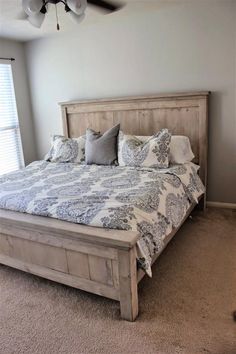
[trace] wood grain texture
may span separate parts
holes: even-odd
[[[112,263],[110,259],[107,259],[100,257],[89,255],[88,258],[89,267],[91,280],[104,284],[108,285],[113,286],[112,269]]]
[[[68,251],[67,249],[66,253],[68,266],[68,273],[82,278],[89,279],[90,279],[90,274],[88,260],[88,254],[80,253],[82,252]]]
[[[17,237],[13,237],[8,235],[0,234],[0,253],[4,254],[11,257],[27,262],[32,263],[63,272],[67,273],[68,272],[66,256],[65,250],[61,248],[55,247],[48,245],[30,241]]]
[[[43,237],[46,238],[46,242],[53,242],[51,237],[57,237],[53,241],[59,243],[67,241],[68,242],[78,241],[85,242],[86,245],[89,244],[97,246],[114,247],[124,249],[132,248],[136,243],[138,236],[138,232],[118,230],[106,229],[82,225],[41,216],[33,215],[0,209],[0,233],[3,229],[15,235],[15,231],[20,232],[22,237],[36,241]]]
[[[1,254],[0,255],[0,263],[7,265],[14,268],[19,269],[44,278],[60,283],[76,288],[93,293],[98,295],[107,297],[115,300],[119,300],[119,294],[118,290],[112,287],[83,278],[74,276],[66,273],[61,272],[48,268],[31,263],[30,263],[14,258]]]
[[[120,288],[120,303],[121,317],[126,320],[130,321],[134,321],[138,315],[138,300],[137,279],[137,275],[136,254],[136,250],[134,247],[132,250],[126,251],[119,250],[118,255],[119,278]]]

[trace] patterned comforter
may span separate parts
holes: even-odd
[[[137,246],[138,264],[151,276],[151,260],[153,255],[164,247],[163,241],[166,235],[170,233],[172,229],[178,227],[191,203],[196,202],[198,197],[204,192],[204,187],[197,173],[197,166],[192,163],[173,166],[164,170],[158,170],[151,168],[142,168],[111,166],[81,165],[70,163],[54,163],[43,161],[37,161],[19,171],[4,175],[0,179],[0,208],[37,215],[51,217],[71,222],[106,228],[139,231],[140,235]]]

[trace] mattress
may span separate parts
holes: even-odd
[[[0,179],[0,208],[30,214],[49,217],[76,223],[105,228],[138,231],[140,235],[137,244],[137,257],[139,266],[151,277],[151,261],[153,256],[164,248],[165,237],[175,228],[179,226],[191,204],[197,202],[200,195],[204,193],[204,187],[197,173],[198,167],[192,163],[172,166],[167,169],[140,168],[113,166],[81,165],[70,163],[54,163],[43,161],[36,161],[19,171],[4,175]]]

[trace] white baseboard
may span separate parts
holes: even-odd
[[[236,203],[229,203],[219,202],[207,201],[207,206],[210,207],[220,208],[231,209],[236,209]]]

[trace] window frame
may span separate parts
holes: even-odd
[[[7,131],[14,131],[15,135],[15,144],[19,149],[18,153],[16,150],[16,155],[18,164],[18,168],[14,170],[7,172],[1,173],[1,170],[0,172],[0,176],[6,173],[14,172],[15,171],[19,170],[24,167],[25,167],[25,162],[23,148],[21,131],[20,122],[18,111],[16,96],[16,93],[14,69],[15,69],[13,63],[15,62],[8,60],[4,60],[0,59],[0,65],[6,65],[10,67],[11,77],[12,93],[14,102],[14,109],[15,111],[17,124],[13,124],[8,126],[2,127],[0,127],[0,132]]]

